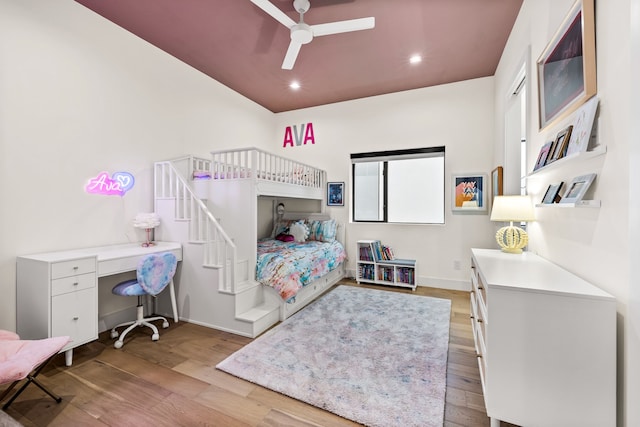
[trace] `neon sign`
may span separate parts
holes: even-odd
[[[86,192],[91,194],[110,195],[115,195],[122,196],[134,186],[135,180],[132,174],[125,172],[116,172],[110,178],[108,172],[102,172],[94,178],[90,179],[85,188]]]

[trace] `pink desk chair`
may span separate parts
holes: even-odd
[[[0,402],[5,399],[20,381],[26,378],[25,382],[3,406],[4,411],[20,395],[29,384],[33,383],[59,403],[62,399],[42,385],[36,378],[49,361],[61,351],[70,340],[69,336],[55,337],[37,340],[21,340],[18,335],[10,331],[0,330],[0,384],[6,384],[11,383],[7,389],[0,395]]]

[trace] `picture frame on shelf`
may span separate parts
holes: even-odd
[[[455,213],[487,214],[487,175],[480,173],[470,173],[466,174],[452,174],[452,192],[451,196],[452,204],[452,211]]]
[[[542,146],[540,151],[535,165],[533,170],[535,171],[546,165],[547,159],[549,155],[549,153],[555,141],[549,141]]]
[[[344,188],[345,182],[327,182],[327,206],[344,206]]]
[[[572,131],[573,126],[569,124],[569,126],[562,130],[557,134],[555,142],[553,148],[553,153],[551,153],[549,158],[548,163],[558,160],[564,156]]]
[[[590,141],[599,104],[599,100],[597,96],[594,96],[577,110],[573,118],[573,128],[566,152],[566,157],[588,151]]]
[[[559,203],[577,203],[581,202],[584,196],[589,188],[596,177],[596,173],[590,173],[592,174],[587,174],[576,177],[568,184],[566,191]]]
[[[539,130],[546,128],[561,118],[567,116],[597,93],[594,12],[594,0],[577,0],[573,5],[560,26],[547,45],[537,61],[539,108]]]
[[[492,171],[491,176],[491,202],[493,203],[495,196],[503,195],[503,166],[498,166]]]
[[[560,191],[564,183],[565,182],[561,182],[554,184],[549,185],[542,200],[542,204],[550,204],[557,203],[561,200]]]

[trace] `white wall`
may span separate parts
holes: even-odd
[[[276,134],[273,151],[305,163],[316,165],[327,171],[329,181],[344,181],[346,185],[345,207],[328,207],[332,217],[348,224],[350,217],[351,165],[349,156],[353,153],[446,145],[445,180],[446,184],[445,225],[410,225],[349,223],[346,232],[347,250],[351,255],[346,268],[355,271],[355,249],[357,239],[379,239],[393,248],[397,257],[418,259],[419,269],[419,284],[447,288],[468,289],[469,251],[471,247],[497,247],[493,238],[494,232],[488,215],[452,215],[450,193],[450,173],[489,173],[494,167],[491,148],[494,132],[493,97],[494,89],[493,78],[489,77],[446,85],[379,96],[277,114]],[[313,122],[315,144],[283,148],[285,127]],[[459,262],[459,269],[454,269],[454,262]]]
[[[209,150],[231,146],[264,146],[274,132],[272,113],[95,14],[72,0],[0,0],[0,167],[0,193],[2,197],[0,216],[0,328],[15,330],[15,257],[22,254],[140,240],[142,236],[130,224],[136,213],[152,210],[152,162],[189,154],[207,155]],[[101,172],[130,171],[136,178],[136,186],[123,197],[88,195],[83,190],[86,181]],[[112,283],[106,282],[100,288],[102,313],[130,303],[116,296],[105,305]]]
[[[531,191],[536,199],[540,199],[547,185],[560,180],[569,181],[575,176],[590,172],[599,174],[594,188],[588,195],[603,202],[601,209],[536,209],[537,221],[530,226],[530,249],[560,265],[615,296],[618,303],[618,363],[619,425],[640,426],[637,410],[632,414],[631,409],[637,405],[639,379],[637,366],[639,360],[637,326],[630,331],[630,291],[638,298],[638,291],[631,288],[632,269],[639,259],[631,254],[627,231],[637,218],[638,209],[630,179],[630,153],[632,165],[638,168],[637,148],[632,151],[630,103],[632,98],[630,88],[638,73],[631,73],[630,58],[630,10],[629,0],[610,0],[606,2],[596,2],[597,81],[601,107],[598,136],[600,143],[607,146],[607,154],[587,162],[567,162],[561,170],[529,181]],[[496,73],[496,129],[503,129],[504,101],[514,74],[521,63],[523,52],[531,48],[530,67],[527,72],[531,91],[529,102],[528,165],[531,170],[543,143],[561,128],[561,124],[539,132],[537,121],[538,107],[536,61],[573,4],[575,0],[525,0]],[[502,155],[504,139],[499,131],[496,135],[496,159]],[[636,101],[635,110],[637,118],[638,108]],[[635,219],[630,221],[630,211]],[[635,28],[638,21],[636,13]]]

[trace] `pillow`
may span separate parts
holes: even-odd
[[[290,242],[294,241],[294,236],[287,234],[281,233],[276,236],[275,239],[284,242]]]
[[[337,225],[334,219],[329,219],[331,220],[321,221],[315,220],[311,222],[309,229],[310,230],[308,239],[313,240],[327,242],[331,242],[335,241],[337,228]]]
[[[292,224],[289,228],[289,232],[294,238],[296,242],[304,242],[307,238],[309,234],[309,229],[306,224],[302,221],[297,221]]]

